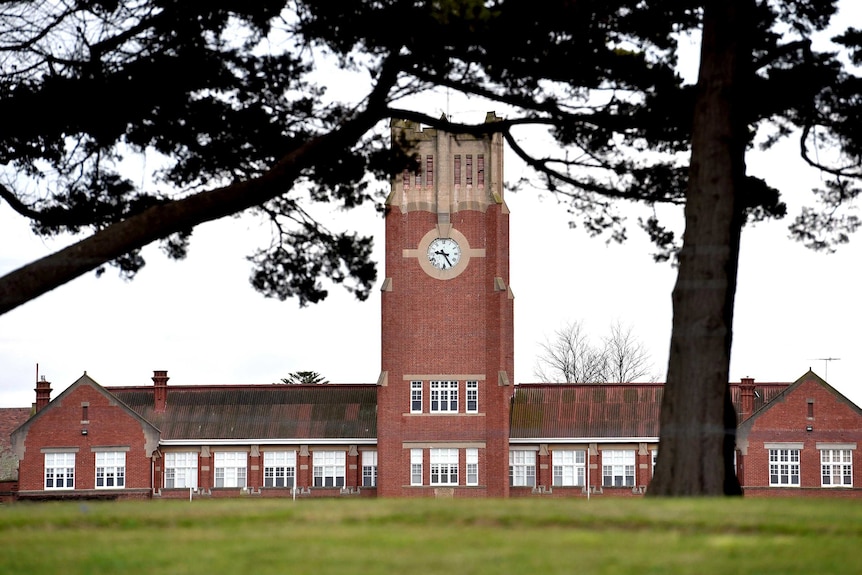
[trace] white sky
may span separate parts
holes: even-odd
[[[53,398],[85,372],[103,385],[150,385],[153,370],[168,369],[171,384],[269,384],[301,369],[320,372],[333,383],[375,383],[380,371],[380,297],[377,288],[364,303],[334,285],[326,302],[300,310],[296,300],[281,302],[265,299],[250,287],[247,255],[267,241],[268,232],[257,219],[242,217],[202,225],[195,230],[187,260],[168,261],[154,245],[143,250],[147,265],[131,283],[120,280],[112,267],[99,279],[90,273],[0,317],[0,407],[27,407],[35,398],[36,365],[53,385]],[[645,236],[631,224],[629,242],[612,246],[568,227],[569,216],[553,197],[521,192],[505,195],[510,208],[511,285],[515,295],[515,382],[532,382],[539,345],[567,323],[577,321],[598,340],[616,320],[630,326],[649,351],[659,382],[665,378],[671,321],[671,293],[676,273],[670,265],[653,263]],[[858,301],[862,288],[862,238],[856,237],[834,255],[814,253],[787,238],[787,220],[769,222],[744,230],[736,301],[731,380],[754,376],[756,382],[792,382],[811,368],[857,404],[862,406],[861,309]],[[811,203],[810,188],[818,184],[818,174],[801,166],[793,140],[768,153],[749,156],[749,171],[782,190],[794,216],[802,202]],[[34,237],[24,221],[0,203],[0,275],[64,246]],[[380,285],[383,279],[383,221],[367,208],[338,218],[375,238]],[[448,110],[460,121],[481,122],[488,107],[449,109],[449,102],[440,101],[433,113]],[[506,180],[516,181],[522,169],[508,155],[506,159]]]

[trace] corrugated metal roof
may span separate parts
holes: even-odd
[[[377,388],[372,384],[330,384],[326,385],[264,385],[168,386],[167,410],[163,413],[155,413],[153,386],[107,388],[120,400],[161,431],[161,440],[302,439],[376,439]],[[516,387],[511,414],[510,438],[516,439],[659,437],[660,409],[664,383],[630,383],[625,384],[521,384]],[[771,401],[789,386],[784,383],[757,383],[754,411]],[[730,384],[733,402],[738,406],[739,398],[738,384]]]
[[[516,388],[512,406],[510,435],[511,439],[570,438],[600,438],[655,437],[659,436],[660,408],[663,384],[633,384],[521,384]]]
[[[153,386],[130,388],[107,388],[118,398],[160,430],[162,440],[237,439],[376,439],[376,385],[327,384],[323,385],[200,386],[172,386],[168,388],[166,412],[156,413],[154,409],[154,390]]]
[[[754,382],[754,396],[752,413],[747,414],[750,416],[771,402],[791,385],[790,383],[766,383]],[[732,383],[730,386],[732,401],[737,410],[737,422],[740,424],[744,415],[740,410],[741,390],[738,383]]]

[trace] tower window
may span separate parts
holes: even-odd
[[[448,449],[430,448],[431,485],[458,485],[458,449],[446,448]]]
[[[473,182],[473,174],[472,165],[473,159],[472,155],[466,155],[466,186],[472,186]]]
[[[425,187],[433,187],[433,156],[429,154],[426,158],[426,164]]]
[[[466,412],[471,413],[478,413],[478,381],[466,381]]]
[[[405,168],[403,171],[402,176],[402,184],[404,188],[410,188],[411,176],[409,169]]]
[[[460,186],[461,182],[461,155],[454,155],[454,186]]]
[[[432,413],[447,412],[458,412],[458,381],[433,381],[430,383],[431,395],[431,405],[430,410]]]
[[[478,485],[479,481],[478,474],[478,449],[474,448],[467,448],[465,451],[467,477],[466,482],[467,485]]]
[[[411,413],[422,413],[422,381],[411,381],[411,400],[410,409]]]
[[[423,477],[423,472],[422,468],[423,460],[423,450],[415,448],[411,450],[411,485],[422,485]]]
[[[482,188],[485,184],[484,159],[484,155],[481,154],[477,156],[477,185]]]

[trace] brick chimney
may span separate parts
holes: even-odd
[[[45,376],[41,375],[37,381],[35,390],[36,394],[35,412],[37,413],[49,404],[51,399],[51,383],[47,381]]]
[[[755,389],[754,378],[741,378],[740,388],[739,419],[740,422],[744,421],[751,416],[754,410]]]
[[[166,411],[167,397],[167,383],[169,379],[166,370],[155,370],[152,379],[154,383],[154,408],[156,413],[162,413]]]

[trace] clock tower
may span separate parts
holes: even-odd
[[[509,492],[508,462],[509,416],[514,371],[513,296],[509,284],[508,210],[503,197],[503,140],[500,134],[478,136],[452,134],[406,121],[393,121],[391,128],[392,146],[403,145],[416,159],[417,170],[407,170],[393,179],[391,192],[387,201],[385,278],[382,289],[382,366],[378,391],[378,496],[461,497],[507,497]],[[486,123],[500,120],[494,113],[488,113]]]

